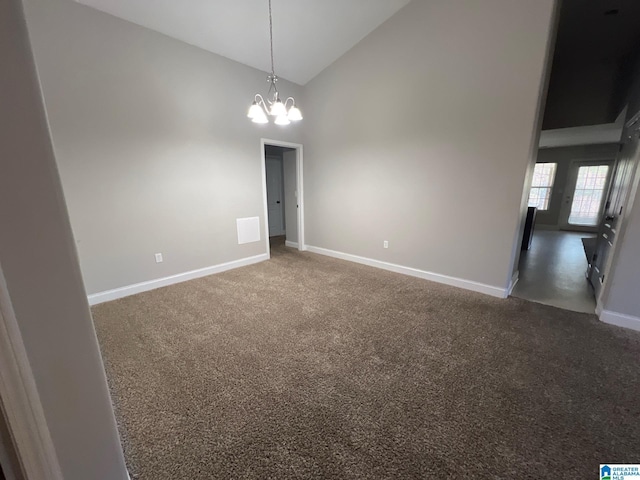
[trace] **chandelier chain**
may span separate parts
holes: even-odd
[[[269,18],[270,40],[270,44],[271,66],[271,73],[273,77],[274,73],[274,65],[273,44],[273,34],[272,15],[272,11],[271,0],[269,0]]]

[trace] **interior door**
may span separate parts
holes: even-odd
[[[561,223],[562,229],[597,232],[605,209],[606,199],[613,171],[614,159],[605,161],[579,161],[572,164],[565,189],[565,196],[561,211]]]
[[[599,229],[595,252],[589,264],[588,279],[594,288],[596,299],[598,299],[607,273],[609,257],[618,232],[620,219],[624,209],[631,183],[631,178],[638,149],[638,138],[630,139],[622,146],[616,163],[614,177],[605,206],[605,213]]]
[[[266,157],[266,164],[267,203],[268,211],[269,236],[276,236],[285,235],[284,208],[283,177],[283,168],[282,159],[278,157]]]

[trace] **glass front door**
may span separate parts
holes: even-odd
[[[599,165],[584,165],[579,167],[572,199],[571,207],[568,219],[568,225],[577,226],[589,227],[598,225],[603,211],[604,199],[608,182],[610,170],[610,164],[603,164]]]

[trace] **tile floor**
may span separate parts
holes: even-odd
[[[581,238],[596,235],[582,232],[572,232],[539,230],[535,232],[530,250],[522,252],[519,265],[519,280],[512,292],[512,296],[549,305],[580,312],[594,313],[596,305],[593,290],[585,277],[587,262],[582,243]]]

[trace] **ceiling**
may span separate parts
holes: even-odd
[[[560,12],[557,37],[543,124],[543,130],[613,123],[626,103],[633,78],[635,66],[640,60],[640,0],[563,0]]]
[[[268,0],[75,0],[81,3],[142,26],[266,72],[270,71]],[[301,85],[305,84],[350,49],[369,33],[407,4],[411,0],[272,0],[275,72],[280,77]]]
[[[601,61],[615,59],[630,54],[640,39],[640,1],[636,0],[562,0],[556,45],[555,57],[568,60],[582,57],[595,58]]]

